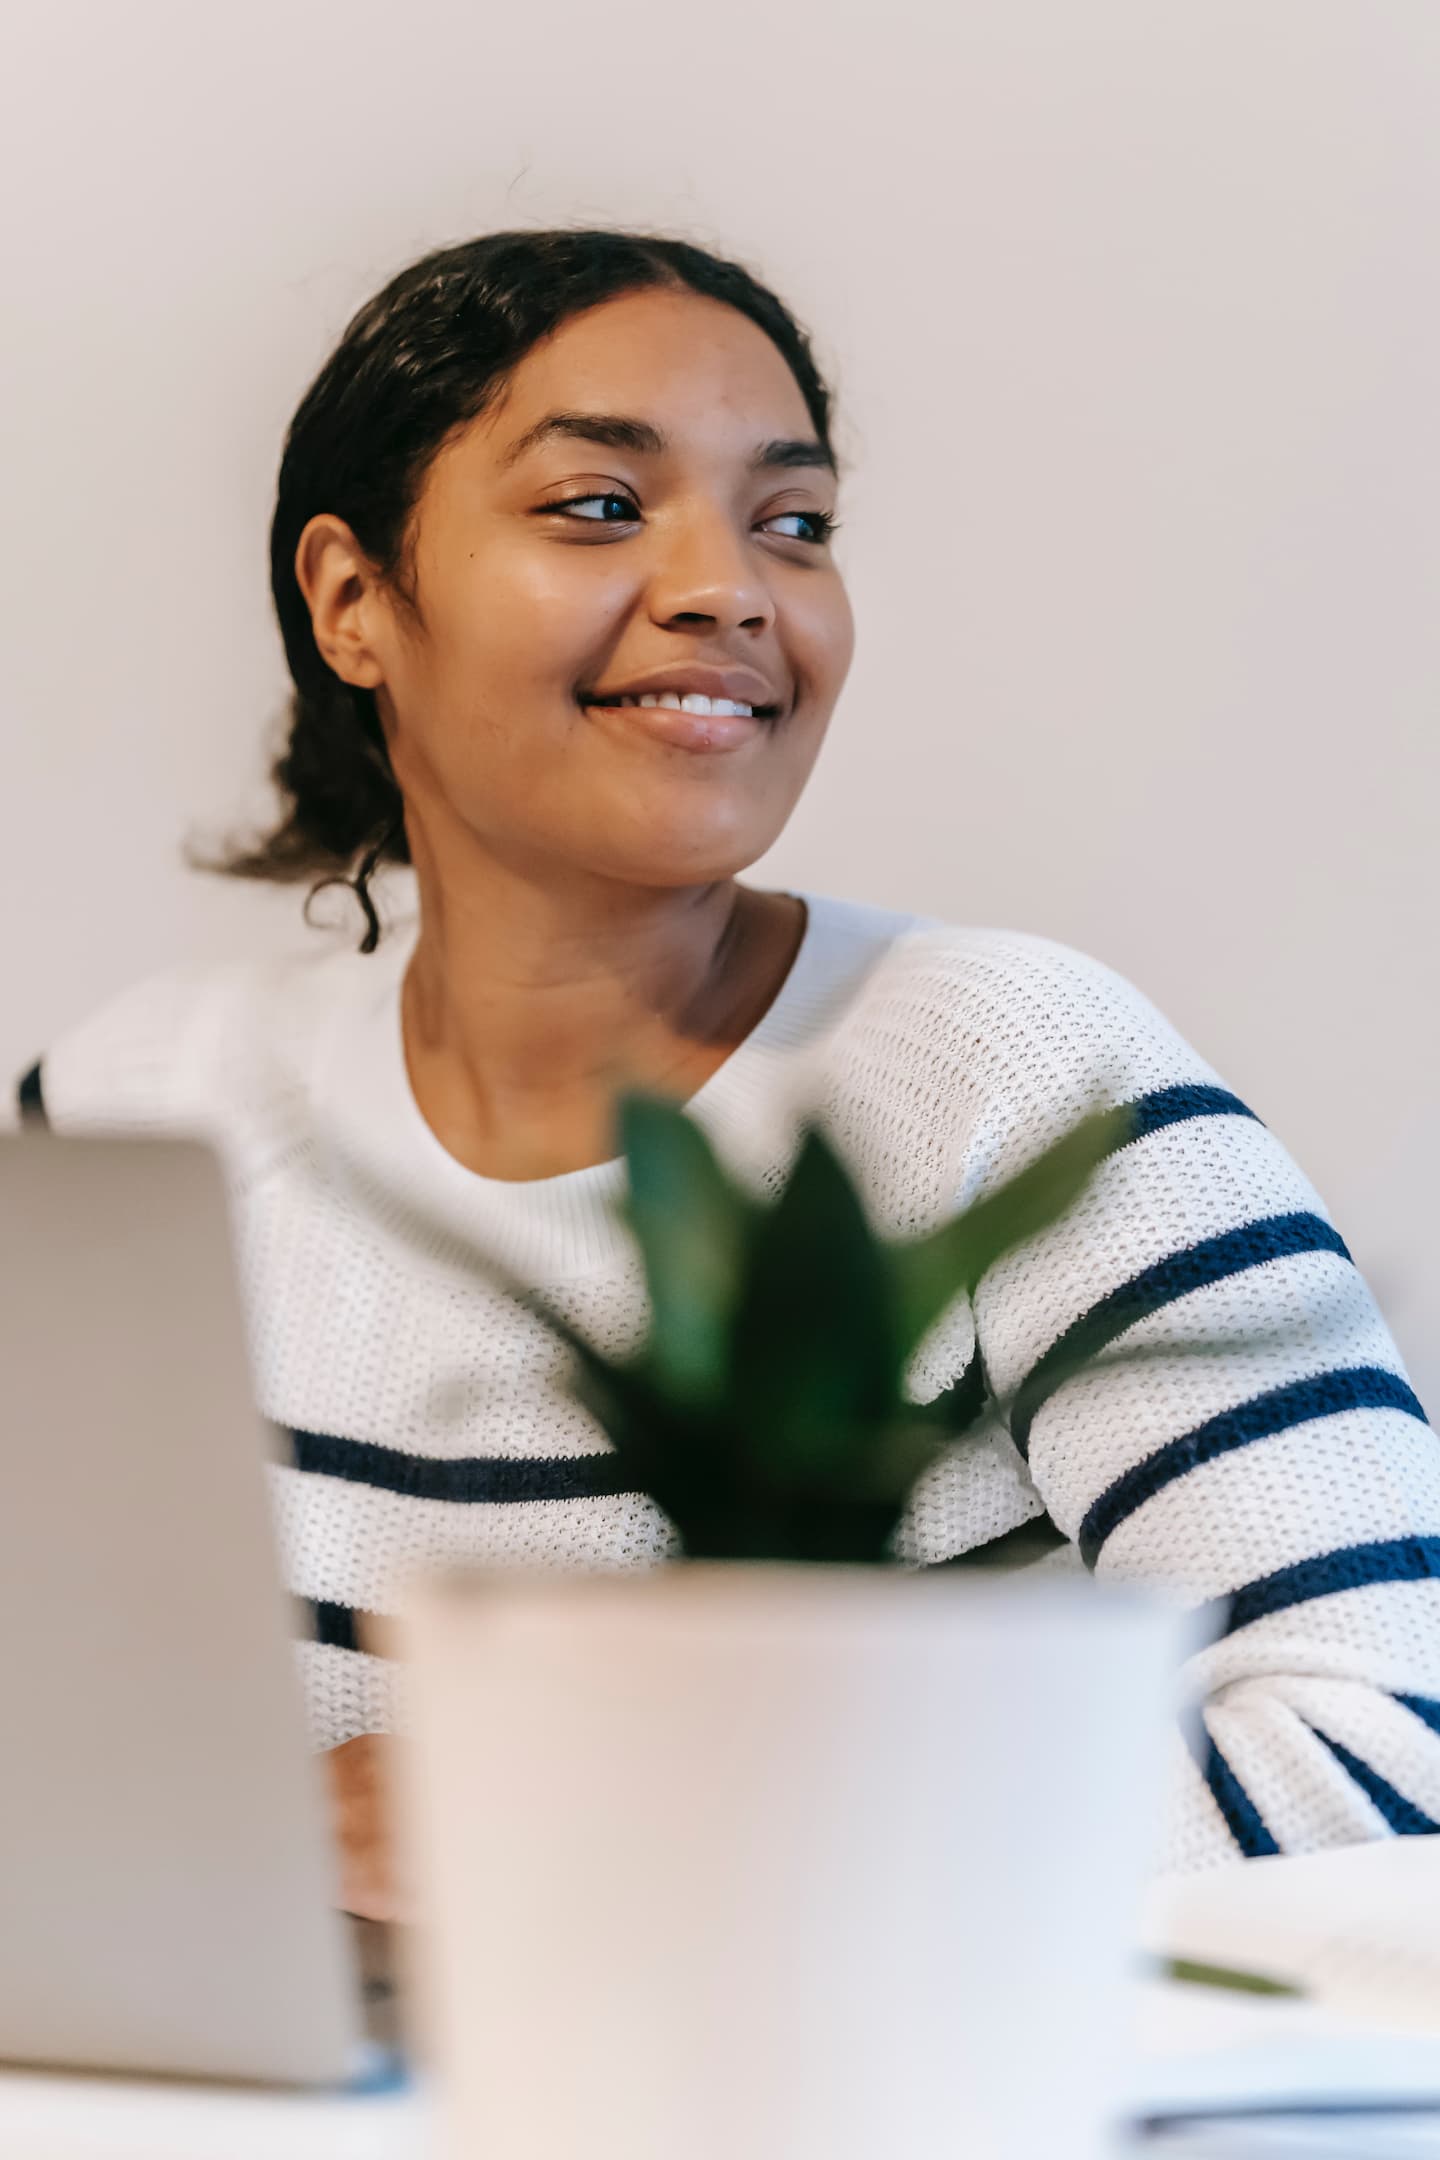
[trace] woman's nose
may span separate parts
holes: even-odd
[[[775,616],[774,600],[756,552],[728,520],[709,518],[692,522],[675,537],[657,565],[652,583],[651,611],[658,621],[705,619],[722,628],[769,624]]]

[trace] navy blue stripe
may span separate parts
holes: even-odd
[[[1304,1560],[1241,1588],[1232,1597],[1226,1634],[1301,1603],[1332,1594],[1375,1584],[1440,1578],[1440,1537],[1411,1537],[1352,1546]]]
[[[352,1607],[325,1601],[309,1600],[313,1618],[315,1640],[319,1643],[352,1651],[359,1649],[355,1612]]]
[[[1440,1825],[1387,1781],[1370,1765],[1312,1723],[1310,1728],[1377,1808],[1391,1830],[1398,1835],[1425,1835],[1440,1830]]]
[[[1431,1698],[1396,1692],[1394,1699],[1410,1711],[1433,1731],[1440,1736],[1440,1701]]]
[[[1224,1454],[1303,1423],[1357,1408],[1396,1409],[1428,1425],[1425,1411],[1412,1390],[1395,1374],[1377,1366],[1335,1369],[1279,1386],[1217,1415],[1154,1452],[1114,1481],[1094,1502],[1082,1522],[1077,1541],[1087,1565],[1093,1568],[1105,1539],[1143,1503],[1168,1484]]]
[[[1170,1125],[1200,1117],[1216,1115],[1237,1115],[1263,1122],[1239,1097],[1221,1087],[1196,1084],[1182,1084],[1154,1091],[1137,1099],[1128,1106],[1132,1120],[1132,1139],[1137,1139]]]
[[[1231,1834],[1243,1856],[1253,1858],[1275,1855],[1281,1850],[1257,1807],[1208,1731],[1203,1735],[1206,1743],[1200,1765],[1202,1773]]]
[[[470,1457],[449,1459],[425,1457],[368,1442],[290,1429],[296,1466],[303,1471],[340,1478],[411,1498],[497,1504],[542,1500],[585,1499],[639,1490],[614,1451],[559,1458]]]
[[[1027,1455],[1030,1428],[1039,1409],[1074,1368],[1076,1361],[1093,1359],[1114,1338],[1156,1310],[1199,1289],[1272,1261],[1314,1251],[1332,1252],[1349,1261],[1352,1257],[1335,1228],[1314,1213],[1299,1212],[1257,1220],[1192,1245],[1149,1267],[1090,1307],[1046,1350],[1019,1389],[1011,1413],[1011,1434],[1022,1457]]]
[[[49,1121],[43,1097],[42,1066],[38,1061],[21,1078],[17,1087],[17,1106],[22,1124],[30,1124],[47,1128]]]

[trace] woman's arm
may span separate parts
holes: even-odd
[[[1022,1391],[1008,1423],[1048,1512],[1098,1575],[1172,1585],[1191,1603],[1229,1600],[1223,1634],[1191,1664],[1203,1705],[1204,1736],[1181,1772],[1164,1863],[1176,1867],[1440,1828],[1440,1451],[1386,1324],[1318,1195],[1282,1145],[1131,984],[1086,956],[1036,940],[1043,957],[1012,1011],[1018,1081],[984,1180],[1006,1176],[1094,1100],[1138,1105],[1141,1134],[1106,1161],[1075,1214],[992,1269],[975,1296],[976,1337],[992,1392]],[[1046,1356],[1076,1343],[1152,1354],[1054,1384]],[[1223,1336],[1240,1345],[1212,1355],[1201,1346]]]
[[[413,1919],[408,1890],[397,1875],[397,1852],[393,1821],[393,1790],[396,1773],[395,1752],[402,1743],[390,1734],[363,1734],[323,1753],[334,1840],[340,1864],[339,1905],[356,1916],[382,1922],[406,1923]]]

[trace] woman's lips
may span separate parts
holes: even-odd
[[[742,747],[772,723],[752,715],[703,714],[665,706],[613,706],[586,704],[582,709],[609,725],[644,734],[684,749],[700,753],[729,751]]]

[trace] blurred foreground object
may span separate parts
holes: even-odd
[[[1105,1156],[1134,1136],[1129,1109],[1095,1111],[977,1204],[912,1241],[881,1241],[839,1153],[811,1122],[778,1200],[752,1198],[680,1105],[632,1091],[619,1109],[629,1182],[623,1210],[643,1255],[652,1325],[637,1356],[608,1359],[521,1282],[505,1286],[572,1349],[575,1393],[676,1528],[683,1559],[633,1580],[499,1572],[415,1585],[407,1616],[417,1730],[400,1824],[419,1898],[415,2042],[438,2072],[450,2152],[504,2160],[734,2160],[918,2158],[952,2142],[981,2160],[1098,2154],[1117,2087],[1121,2015],[1170,1709],[1169,1675],[1196,1628],[1160,1603],[1082,1582],[1002,1582],[895,1568],[894,1536],[917,1478],[980,1423],[986,1392],[968,1381],[921,1405],[905,1397],[906,1368],[928,1331],[1000,1259],[1064,1215]],[[1026,1524],[1002,1567],[1064,1543],[1054,1526]]]
[[[209,1147],[191,1139],[39,1135],[0,1135],[0,1354],[6,1482],[0,1516],[0,1637],[8,1647],[0,1808],[0,2060],[125,2072],[331,2087],[368,2070],[363,2008],[341,1916],[318,1767],[310,1753],[265,1478],[271,1438],[253,1402],[222,1167]],[[0,2145],[28,2160],[47,2148]]]
[[[949,2149],[979,2160],[1091,2159],[1119,2089],[1138,1899],[1158,1794],[1171,1672],[1189,1643],[1186,1617],[1138,1595],[1084,1583],[849,1568],[694,1562],[627,1579],[504,1572],[415,1585],[406,1614],[417,1725],[399,1798],[421,1908],[412,1979],[420,2057],[437,2072],[447,2155],[503,2160],[795,2160],[922,2160]]]

